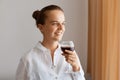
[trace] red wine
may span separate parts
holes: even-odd
[[[61,49],[64,53],[65,51],[66,50],[74,51],[74,47],[61,47]]]

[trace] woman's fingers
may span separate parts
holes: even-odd
[[[75,62],[76,61],[76,57],[74,52],[72,51],[66,50],[64,51],[66,52],[61,55],[65,56],[67,62],[71,64]]]
[[[71,65],[73,69],[73,71],[79,71],[80,69],[80,67],[77,55],[76,54],[74,51],[65,50],[65,51],[66,52],[61,55],[65,56],[66,61],[71,64]]]

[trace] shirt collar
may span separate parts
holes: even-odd
[[[45,47],[41,44],[41,41],[39,41],[36,46],[38,48],[43,51],[51,51]],[[59,44],[58,43],[58,48],[54,51],[58,50],[61,51],[61,47],[60,49],[61,45]]]
[[[41,41],[39,41],[36,46],[38,48],[43,51],[48,51],[50,49],[48,49],[41,44]]]

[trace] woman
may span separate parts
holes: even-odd
[[[64,11],[58,6],[54,5],[50,5],[45,7],[40,11],[38,10],[33,12],[33,17],[36,21],[37,28],[40,30],[43,35],[43,41],[39,41],[36,46],[21,58],[17,71],[16,76],[16,80],[85,80],[84,75],[84,73],[77,55],[76,56],[76,52],[74,51],[65,50],[65,53],[64,53],[61,51],[59,41],[61,40],[65,30],[65,20]],[[67,53],[69,54],[66,54]],[[67,72],[68,71],[70,72]]]

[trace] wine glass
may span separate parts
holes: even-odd
[[[66,50],[74,51],[74,45],[73,41],[62,41],[61,44],[61,50],[64,52],[62,53],[69,54],[64,51]],[[70,73],[71,69],[70,70],[71,67],[69,63],[68,62],[68,66],[65,67],[67,67],[65,73]]]
[[[65,54],[65,50],[75,51],[74,50],[74,45],[73,41],[62,41],[61,44],[61,49]]]

